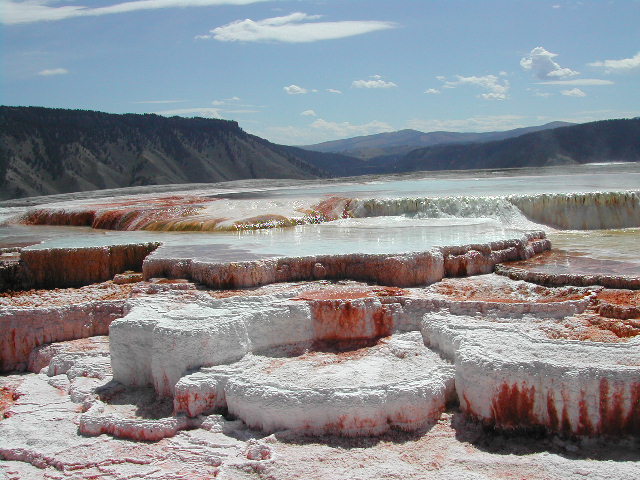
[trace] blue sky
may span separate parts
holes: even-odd
[[[579,121],[640,116],[640,0],[584,1],[373,0],[103,0],[0,0],[2,79],[0,98],[2,104],[89,109],[115,113],[144,113],[236,119],[245,130],[281,144],[303,144],[409,128],[425,131],[494,131],[540,124],[556,120]]]

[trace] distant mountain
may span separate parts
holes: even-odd
[[[640,118],[593,122],[531,133],[514,138],[491,142],[454,145],[441,145],[415,150],[395,161],[377,165],[379,169],[388,172],[402,172],[428,170],[448,170],[527,167],[621,161],[640,161]]]
[[[538,131],[573,125],[567,122],[552,122],[545,125],[521,128],[505,131],[477,133],[466,133],[439,131],[427,133],[408,129],[398,131],[325,142],[301,147],[312,151],[338,153],[366,160],[381,156],[404,155],[417,148],[426,147],[442,144],[467,143],[474,143],[492,141],[515,137],[525,134]]]
[[[155,115],[117,115],[91,111],[0,106],[0,199],[142,185],[208,182],[253,178],[317,178],[331,175],[309,162],[317,163],[348,160],[337,155],[312,152],[292,147],[277,145],[243,131],[236,122],[212,119],[175,117],[167,118]]]
[[[298,179],[409,172],[413,171],[524,167],[609,161],[640,161],[640,118],[602,121],[550,129],[555,124],[488,134],[459,134],[447,132],[420,133],[411,130],[367,137],[370,148],[378,141],[382,150],[394,148],[421,136],[443,143],[401,154],[394,153],[365,159],[274,144],[243,131],[236,122],[201,118],[162,117],[155,115],[119,115],[90,111],[0,106],[0,200],[32,196],[136,186],[213,182],[257,178]],[[471,138],[481,138],[479,142],[469,143]],[[491,135],[502,139],[486,141]]]

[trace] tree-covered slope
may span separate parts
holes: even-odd
[[[405,156],[384,166],[386,172],[404,172],[408,171],[526,167],[620,161],[640,161],[640,118],[632,119],[606,120],[526,134],[518,137],[494,142],[457,145],[442,145],[414,150]]]
[[[245,132],[233,121],[197,118],[189,119],[178,117],[167,118],[151,114],[143,115],[130,114],[119,115],[90,111],[55,109],[36,107],[11,107],[1,106],[0,111],[0,198],[4,199],[69,192],[142,185],[224,181],[251,178],[316,178],[328,174],[309,163],[309,159],[324,155],[316,152],[302,155],[294,148],[274,144]]]

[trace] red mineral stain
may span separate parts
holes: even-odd
[[[313,315],[315,335],[315,339],[328,341],[335,340],[345,340],[372,337],[367,331],[366,312],[363,306],[359,308],[350,302],[343,302],[339,300],[324,300],[322,301],[315,301],[311,303]]]
[[[516,384],[511,385],[504,383],[501,387],[496,397],[493,399],[491,408],[493,420],[498,427],[514,429],[515,428],[529,427],[539,423],[534,413],[535,391],[534,385],[528,388],[524,385],[520,387]]]
[[[598,431],[602,434],[619,435],[624,434],[637,433],[637,424],[634,431],[634,419],[639,409],[638,404],[640,392],[634,392],[634,387],[630,387],[631,399],[631,407],[629,412],[625,412],[624,404],[625,396],[625,385],[616,385],[612,393],[608,380],[606,378],[601,380],[600,385],[600,421]]]
[[[306,291],[299,295],[295,300],[306,300],[310,301],[315,300],[349,300],[373,297],[376,295],[375,291],[367,287],[330,287],[325,289]]]
[[[621,434],[624,429],[624,417],[623,413],[624,391],[624,386],[615,388],[613,392],[610,392],[609,382],[606,378],[600,379],[600,418],[599,433],[616,434]]]
[[[552,392],[548,392],[547,397],[547,412],[549,419],[549,426],[552,431],[557,431],[559,423],[558,413],[556,408],[555,401],[554,397]]]
[[[375,337],[385,337],[391,335],[393,330],[394,322],[393,317],[391,313],[387,307],[383,305],[383,306],[374,313],[373,316],[375,331]]]
[[[313,211],[324,220],[335,220],[341,218],[350,218],[348,211],[352,200],[350,198],[344,197],[333,196],[313,206],[312,207]]]
[[[386,306],[382,305],[375,306],[359,302],[354,304],[349,300],[315,300],[310,302],[314,324],[315,339],[321,341],[338,341],[381,338],[390,335],[393,329],[393,316]]]
[[[73,211],[38,209],[29,212],[21,219],[22,223],[30,225],[54,225],[89,226],[96,228],[114,230],[140,230],[155,224],[174,221],[187,217],[195,215],[201,211],[203,204],[211,202],[215,200],[202,197],[173,196],[167,197],[124,200],[120,202],[98,203],[76,207]]]
[[[581,391],[579,405],[579,418],[578,425],[576,433],[579,435],[591,435],[594,433],[594,429],[591,417],[590,416],[586,399],[586,395],[584,391]]]
[[[61,211],[41,209],[37,209],[27,213],[20,222],[27,225],[43,225],[66,226],[91,226],[95,216],[96,210],[72,211]]]
[[[14,386],[4,386],[0,388],[0,420],[3,418],[7,418],[12,415],[9,411],[10,408],[21,395],[16,392]]]
[[[626,433],[636,435],[640,434],[640,382],[630,385],[631,403],[629,411],[625,420],[625,425]]]
[[[473,407],[473,405],[469,400],[465,393],[463,393],[463,399],[466,406],[465,409],[467,414],[470,416],[475,418],[479,418],[479,416]]]
[[[364,298],[381,297],[393,297],[406,295],[408,291],[395,287],[351,286],[347,287],[339,286],[330,286],[317,290],[311,290],[302,293],[293,300],[352,300]]]
[[[566,434],[570,433],[572,429],[571,428],[571,423],[569,418],[568,409],[568,396],[565,390],[562,391],[563,405],[561,431]]]

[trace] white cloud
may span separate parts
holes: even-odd
[[[45,21],[54,21],[77,17],[90,16],[96,16],[123,13],[142,10],[151,10],[169,8],[200,7],[218,5],[243,5],[261,2],[268,0],[138,0],[116,3],[102,7],[92,8],[80,5],[71,4],[56,6],[51,6],[52,0],[27,0],[23,1],[7,0],[0,0],[0,21],[5,24],[31,23]],[[64,3],[74,3],[68,0]]]
[[[206,35],[202,35],[195,37],[201,39],[214,39],[220,41],[269,42],[302,43],[343,38],[392,28],[396,26],[393,22],[379,21],[350,21],[316,22],[322,16],[316,15],[310,15],[300,12],[296,12],[289,15],[264,19],[256,21],[250,19],[240,20],[215,28]]]
[[[488,131],[498,131],[519,128],[525,126],[522,120],[526,117],[515,115],[498,115],[494,116],[476,116],[464,119],[451,119],[447,120],[433,119],[413,119],[407,122],[407,127],[413,129],[426,132],[437,131],[487,132]]]
[[[544,85],[555,85],[578,86],[594,86],[611,85],[615,83],[609,80],[597,79],[574,79],[572,80],[558,80],[542,82],[539,82],[539,84]]]
[[[352,87],[359,88],[393,88],[398,86],[393,82],[388,82],[382,79],[381,75],[374,75],[369,77],[369,80],[356,80],[352,82]]]
[[[265,130],[251,132],[277,143],[292,145],[307,145],[342,138],[394,131],[394,127],[385,122],[375,120],[364,124],[355,124],[348,122],[331,122],[317,117],[311,124],[304,126],[275,126],[266,128]]]
[[[574,76],[580,73],[569,68],[562,67],[553,59],[559,55],[548,51],[542,47],[535,47],[529,54],[520,60],[520,65],[526,70],[530,70],[537,78],[542,80],[555,79],[562,79]]]
[[[251,109],[232,109],[230,110],[224,110],[220,111],[226,114],[242,114],[259,113],[260,111],[261,110]]]
[[[175,109],[152,112],[159,115],[168,116],[179,116],[192,117],[194,116],[210,118],[222,118],[222,116],[219,109],[215,108],[203,107],[198,107],[194,108]]]
[[[585,92],[578,88],[572,88],[574,89],[566,90],[562,90],[560,93],[565,96],[576,97],[584,97],[588,95]]]
[[[38,71],[38,75],[43,76],[48,76],[65,75],[69,73],[68,69],[62,68],[55,68],[53,69],[46,69],[39,72]]]
[[[624,71],[640,67],[640,51],[634,57],[616,60],[610,60],[598,61],[587,64],[590,66],[597,67],[601,67],[605,68],[607,73]]]
[[[308,90],[302,87],[292,84],[292,85],[284,87],[283,86],[283,90],[288,94],[291,95],[295,95],[304,94],[308,93]]]
[[[424,93],[429,94],[440,94],[441,92],[440,90],[432,88],[428,88]]]
[[[393,131],[393,127],[387,123],[375,120],[364,124],[356,125],[352,124],[349,122],[330,122],[319,118],[311,124],[311,128],[332,134],[334,138],[344,138],[353,136],[368,135],[378,133]]]
[[[241,100],[240,97],[234,96],[232,97],[220,100],[216,100],[212,101],[212,105],[217,106],[227,105],[231,103],[237,102]]]
[[[470,85],[479,87],[487,90],[487,93],[480,94],[478,97],[489,100],[504,100],[508,98],[508,93],[510,86],[509,80],[501,79],[497,76],[493,75],[479,76],[471,76],[467,77],[456,75],[456,80],[450,81],[446,81],[443,87],[446,88],[453,88],[464,85]]]
[[[311,109],[302,111],[300,115],[305,116],[317,117],[317,115],[315,111]]]
[[[342,91],[336,89],[330,88],[325,90],[328,91],[326,92],[337,94],[342,94]]]

